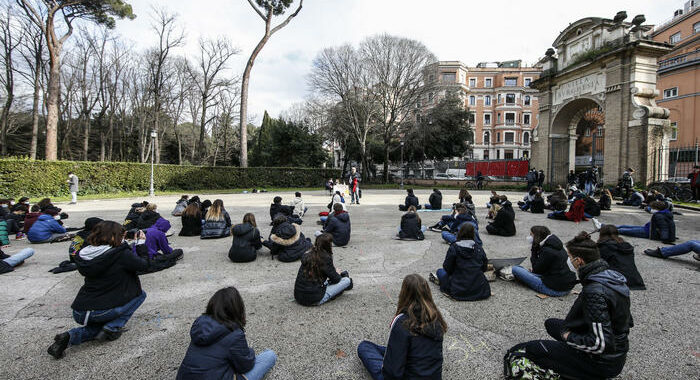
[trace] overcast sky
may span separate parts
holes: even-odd
[[[674,9],[682,8],[684,1],[635,0],[631,1],[601,0],[574,1],[546,0],[525,1],[505,0],[498,1],[426,0],[305,0],[303,10],[290,24],[271,39],[258,57],[251,76],[249,114],[254,122],[259,122],[265,109],[274,117],[295,103],[303,101],[308,93],[306,77],[313,59],[322,48],[349,43],[356,44],[364,38],[377,33],[386,33],[420,40],[441,60],[459,60],[471,66],[483,61],[499,61],[520,59],[529,64],[536,62],[563,29],[580,18],[591,16],[612,18],[618,10],[626,10],[629,22],[636,14],[645,14],[648,24],[659,24],[672,16]],[[150,29],[152,7],[164,8],[179,15],[180,21],[186,32],[188,43],[182,52],[194,58],[199,37],[227,36],[242,52],[232,63],[232,74],[240,74],[250,53],[264,31],[263,21],[254,12],[246,0],[128,0],[138,18],[132,21],[118,21],[117,32],[133,42],[135,49],[144,49],[155,44],[155,35]]]

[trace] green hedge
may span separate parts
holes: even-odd
[[[72,171],[80,178],[80,194],[96,194],[126,191],[148,191],[150,183],[150,164],[119,162],[34,161],[19,159],[0,159],[0,196],[17,198],[21,196],[36,197],[51,197],[68,195],[67,173]],[[315,168],[253,168],[155,165],[155,190],[189,190],[278,187],[288,188],[303,187],[322,187],[328,178],[337,178],[340,174],[339,170]]]

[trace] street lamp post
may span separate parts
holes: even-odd
[[[154,195],[154,157],[155,153],[154,149],[155,139],[157,137],[157,133],[154,129],[151,133],[151,168],[150,183],[150,187],[149,196],[153,197]]]

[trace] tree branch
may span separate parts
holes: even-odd
[[[248,0],[248,1],[251,6],[256,12],[263,20],[263,21],[267,22],[267,18],[266,17],[258,7],[254,4],[252,0]]]
[[[284,27],[295,17],[296,17],[302,8],[303,4],[303,0],[300,0],[299,6],[298,7],[295,12],[288,17],[285,21],[275,27],[270,31],[270,35],[272,35]],[[252,0],[248,0],[249,2]]]

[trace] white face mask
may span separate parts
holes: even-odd
[[[526,239],[527,239],[528,244],[532,245],[534,241],[534,239],[532,235],[528,235]]]
[[[567,264],[570,270],[575,273],[577,272],[577,270],[574,266],[572,262],[570,257],[568,257],[567,260]]]

